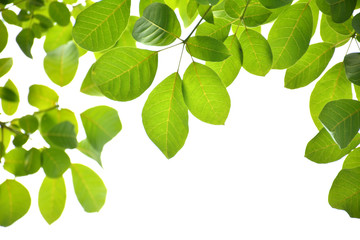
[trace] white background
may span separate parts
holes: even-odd
[[[185,146],[173,159],[167,160],[147,136],[141,123],[141,111],[148,94],[159,82],[176,70],[181,47],[160,54],[158,73],[152,87],[136,100],[124,103],[111,101],[103,98],[89,97],[79,93],[81,82],[94,59],[90,53],[81,59],[76,77],[72,83],[62,88],[58,87],[47,78],[42,65],[44,54],[42,47],[43,40],[37,40],[33,48],[34,60],[26,59],[13,41],[19,29],[15,29],[11,34],[8,46],[0,57],[15,56],[13,69],[2,79],[2,85],[10,77],[19,89],[22,97],[18,117],[37,110],[28,105],[26,98],[29,86],[34,83],[47,85],[60,93],[60,107],[72,109],[78,115],[83,111],[95,105],[108,104],[118,110],[123,126],[121,133],[105,146],[102,157],[103,169],[96,162],[73,150],[68,152],[73,162],[78,162],[91,167],[103,178],[108,190],[106,203],[99,213],[85,213],[74,195],[70,171],[65,172],[67,187],[67,202],[62,217],[50,226],[42,218],[37,205],[37,194],[44,175],[42,170],[32,176],[16,178],[28,188],[32,197],[32,205],[27,215],[8,228],[0,228],[0,239],[12,239],[112,239],[135,240],[150,239],[165,240],[270,239],[284,240],[293,239],[359,239],[359,220],[350,218],[345,212],[331,208],[327,202],[328,190],[341,167],[342,161],[326,165],[315,164],[303,157],[307,142],[318,132],[311,120],[308,103],[314,84],[296,91],[283,88],[284,71],[273,70],[264,78],[251,75],[242,69],[237,79],[228,89],[232,102],[230,114],[224,126],[213,126],[190,117],[190,131]],[[331,66],[342,60],[348,45],[337,50]],[[0,168],[0,181],[14,177]],[[30,146],[43,147],[44,143],[34,136]],[[186,70],[189,60],[186,55],[181,66],[181,74]],[[79,140],[84,138],[83,130],[79,135]],[[312,43],[320,41],[318,35]],[[137,9],[133,2],[133,13]],[[3,120],[8,118],[2,113]]]

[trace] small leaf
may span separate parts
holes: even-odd
[[[31,85],[29,89],[28,100],[29,104],[33,106],[38,108],[39,110],[43,110],[56,106],[59,97],[55,91],[46,86],[40,85]]]
[[[31,49],[33,44],[34,38],[35,37],[33,32],[31,29],[27,28],[25,28],[17,35],[16,40],[17,43],[24,54],[28,57],[32,59]]]
[[[228,15],[233,18],[239,18],[241,17],[246,6],[248,5],[247,0],[226,0],[225,3],[225,10]]]
[[[57,220],[61,215],[64,209],[66,200],[66,188],[65,183],[63,177],[53,178],[45,177],[40,188],[39,192],[38,201],[39,209],[42,215],[49,225]]]
[[[205,21],[209,23],[214,24],[214,18],[213,13],[210,7],[205,5],[199,5],[198,10],[199,14]]]
[[[319,118],[322,123],[332,136],[336,142],[341,148],[345,148],[351,141],[356,135],[360,128],[360,102],[355,100],[347,99],[340,99],[342,100],[337,100],[327,103],[321,112]]]
[[[8,9],[4,9],[2,12],[2,16],[4,20],[5,21],[9,24],[15,25],[21,27],[22,23],[21,22],[18,18],[16,13],[13,11]]]
[[[142,121],[146,132],[149,137],[168,159],[172,158],[183,146],[187,137],[189,129],[188,128],[188,110],[185,104],[182,89],[182,82],[179,74],[175,73],[169,76],[158,85],[154,89],[150,94],[144,106],[142,113]]]
[[[135,40],[144,44],[158,46],[164,46],[169,44],[175,41],[181,34],[181,28],[175,13],[172,9],[165,4],[155,2],[147,7],[144,11],[142,17],[135,23],[134,28],[132,34]]]
[[[229,57],[230,55],[229,51],[223,43],[213,38],[205,36],[196,36],[188,39],[186,43],[186,49],[189,54],[194,57],[207,61],[216,61],[214,62],[222,61]]]
[[[40,169],[41,165],[41,153],[38,149],[34,148],[31,148],[30,150],[26,152],[25,157],[25,171],[29,174],[33,174],[37,172]]]
[[[118,114],[116,110],[107,106],[98,106],[89,109],[80,114],[81,118],[86,133],[87,139],[96,150],[100,152],[103,148],[104,145],[119,133],[122,127]]]
[[[101,166],[102,166],[101,157],[101,151],[98,150],[93,147],[87,139],[82,140],[84,141],[79,142],[78,146],[77,147],[78,150],[87,156],[95,160]]]
[[[6,27],[2,21],[0,21],[0,52],[2,52],[6,46],[7,45],[8,37],[8,32]]]
[[[22,217],[27,213],[29,209],[31,204],[31,200],[30,195],[28,191],[23,185],[18,182],[14,180],[7,180],[0,185],[0,225],[5,227],[9,226],[18,220]]]
[[[46,73],[51,80],[56,84],[62,87],[70,83],[74,77],[76,73],[78,65],[79,59],[79,54],[76,45],[71,41],[66,44],[59,47],[52,51],[48,52],[44,60],[44,68]]]
[[[19,123],[21,128],[27,133],[33,133],[38,129],[39,125],[37,118],[32,115],[27,115],[19,119]]]
[[[61,177],[66,170],[70,167],[70,159],[66,153],[64,151],[57,148],[47,148],[49,149],[44,149],[41,153],[42,163],[42,167],[47,177],[52,178],[57,178]]]
[[[53,27],[53,22],[46,16],[38,14],[36,14],[32,16],[34,17],[34,18],[39,20],[39,22],[40,26],[44,28],[45,29],[49,29]]]
[[[326,0],[327,2],[330,6],[331,16],[334,22],[339,23],[345,22],[345,21],[351,17],[356,5],[356,0]]]
[[[75,42],[81,47],[91,51],[100,51],[109,48],[115,44],[125,29],[127,25],[130,14],[130,8],[131,0],[104,0],[95,3],[81,12],[76,18],[76,22],[73,28],[73,37]]]
[[[68,148],[72,149],[77,147],[77,142],[75,129],[74,125],[70,122],[69,121],[65,121],[56,125],[52,128],[50,130],[47,134],[47,136],[50,140],[52,142],[59,147],[64,148]]]
[[[359,67],[360,61],[360,53],[350,53],[345,56],[344,60],[345,72],[348,79],[348,80],[357,85],[360,85],[360,71]]]
[[[2,108],[5,114],[9,115],[13,115],[17,110],[19,105],[19,93],[14,83],[9,79],[6,83],[4,87],[5,88],[0,88],[0,97],[2,98],[1,105],[2,103]]]
[[[18,134],[14,137],[13,141],[13,145],[16,147],[20,147],[25,144],[28,140],[29,139],[29,135],[25,134],[20,133],[22,134]]]
[[[0,77],[4,76],[11,68],[13,64],[13,59],[11,58],[4,58],[0,59]]]
[[[54,1],[56,2],[51,2],[49,6],[49,14],[52,19],[61,26],[65,26],[69,24],[70,20],[70,13],[68,9],[64,3],[58,2]]]
[[[271,9],[275,8],[279,8],[289,4],[292,3],[293,0],[259,0],[261,4],[267,8]]]
[[[89,168],[83,165],[79,164],[72,164],[71,167],[74,189],[78,200],[86,212],[97,212],[101,209],[105,202],[107,190],[103,182],[99,176],[93,171]]]
[[[254,27],[259,26],[265,23],[272,13],[272,12],[267,9],[263,7],[258,5],[253,5],[255,6],[250,6],[247,8],[243,18],[245,26],[250,27]]]
[[[187,69],[184,75],[183,88],[184,100],[190,111],[193,115],[202,121],[212,124],[220,125],[224,124],[229,113],[230,107],[230,98],[226,89],[221,80],[212,69],[201,64],[193,62]]]

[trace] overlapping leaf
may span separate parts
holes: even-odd
[[[61,177],[66,170],[70,167],[70,159],[68,155],[62,150],[57,148],[47,148],[49,149],[44,149],[41,153],[42,163],[42,167],[47,177],[52,178],[57,178]]]
[[[220,18],[215,18],[214,20],[214,24],[213,24],[206,22],[200,24],[196,31],[195,35],[198,36],[207,36],[212,37],[222,42],[227,38],[230,30],[231,25],[229,20],[224,19]]]
[[[72,26],[73,25],[69,24],[66,26],[62,26],[56,25],[51,28],[50,28],[46,34],[46,38],[44,42],[44,49],[47,53],[48,52],[52,51],[61,46],[64,45],[69,42],[72,38]]]
[[[323,14],[321,19],[320,26],[320,35],[323,41],[326,42],[332,43],[336,45],[336,47],[339,47],[345,44],[350,40],[351,36],[352,35],[344,35],[339,33],[332,28],[328,23],[326,15]]]
[[[360,53],[356,52],[358,53],[351,53],[346,55],[344,59],[344,62],[345,72],[348,80],[357,85],[360,85],[360,67],[359,69],[360,63]]]
[[[29,89],[28,100],[29,104],[40,109],[41,110],[43,110],[56,106],[59,97],[55,91],[46,86],[40,85],[31,85]]]
[[[186,43],[186,49],[189,54],[194,57],[207,61],[213,61],[215,62],[224,60],[230,56],[230,54],[228,50],[224,44],[218,40],[214,38],[206,36],[196,36],[188,39]]]
[[[294,0],[259,0],[262,5],[270,9],[282,7],[291,3]]]
[[[63,148],[68,148],[72,149],[77,147],[77,141],[76,136],[75,127],[72,123],[68,121],[64,121],[57,124],[53,127],[47,132],[47,136],[51,142],[55,144],[57,146]]]
[[[70,13],[68,9],[64,3],[55,1],[56,2],[51,2],[49,5],[49,14],[54,21],[58,24],[62,26],[65,26],[69,24],[70,20]]]
[[[346,20],[350,18],[354,10],[356,5],[356,1],[352,0],[326,0],[330,7],[331,16],[334,22],[339,23],[345,22]]]

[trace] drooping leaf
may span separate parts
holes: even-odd
[[[222,42],[227,38],[230,30],[231,24],[232,23],[228,20],[219,18],[215,18],[214,20],[214,24],[213,24],[206,22],[200,24],[196,31],[195,35],[198,36],[205,36],[212,37]]]
[[[79,59],[79,53],[75,44],[71,40],[68,43],[59,47],[52,51],[48,52],[44,60],[44,68],[46,73],[51,80],[56,84],[62,87],[70,83],[74,77],[76,73],[78,65]]]
[[[6,46],[7,45],[8,37],[8,32],[6,27],[2,21],[0,21],[0,52],[2,52]]]
[[[48,149],[44,149],[41,153],[42,163],[42,167],[47,177],[52,178],[57,178],[61,177],[66,170],[70,167],[70,159],[68,155],[62,150],[57,148],[46,148]]]
[[[320,35],[323,41],[326,42],[332,43],[336,45],[336,47],[339,47],[345,44],[350,40],[351,36],[352,35],[344,35],[337,32],[331,27],[330,26],[327,20],[327,19],[326,15],[323,14],[321,19],[320,26]]]
[[[76,22],[73,28],[73,37],[75,42],[81,47],[91,51],[100,51],[109,48],[115,44],[125,29],[130,15],[130,8],[131,0],[104,0],[95,3],[81,12],[76,18]]]
[[[47,136],[50,140],[53,143],[57,146],[63,148],[68,148],[72,149],[77,147],[77,142],[75,129],[74,125],[70,122],[69,121],[65,121],[58,124],[51,128],[47,134]]]
[[[227,38],[224,43],[227,48],[229,49],[231,56],[223,61],[221,62],[206,62],[206,65],[213,69],[217,74],[220,78],[226,87],[228,87],[235,79],[237,77],[242,65],[242,58],[243,60],[242,54],[241,47],[239,42],[235,35],[232,35]]]
[[[342,34],[343,35],[350,35],[352,34],[354,30],[352,27],[352,19],[350,18],[344,22],[342,23],[337,23],[332,20],[331,16],[326,16],[326,19],[329,25],[332,29],[338,33]]]
[[[63,26],[56,25],[49,29],[46,34],[46,38],[44,44],[44,49],[46,52],[50,52],[67,43],[72,39],[72,34],[71,36],[72,30],[72,26],[73,25],[69,24],[68,25],[63,27]]]
[[[64,3],[55,1],[56,2],[51,2],[49,5],[49,14],[52,19],[59,25],[61,26],[65,26],[69,24],[70,20],[70,12]]]
[[[318,129],[321,129],[323,126],[318,118],[321,111],[326,104],[331,101],[341,99],[352,99],[352,91],[351,84],[346,77],[343,63],[338,63],[325,73],[325,74],[317,83],[314,88],[310,97],[310,112],[313,120]]]
[[[259,33],[253,30],[249,29],[245,29],[245,30],[241,35],[240,40],[240,44],[242,48],[243,54],[243,67],[249,72],[253,74],[261,76],[265,76],[270,70],[272,66],[273,60],[272,52],[269,44],[265,38]]]
[[[308,4],[302,3],[298,3],[291,6],[282,14],[277,19],[270,30],[268,40],[271,47],[274,59],[273,69],[284,69],[291,66],[303,56],[309,46],[310,40],[312,35],[313,23],[313,19],[311,10]]]
[[[211,68],[195,62],[190,64],[184,75],[183,88],[184,100],[190,111],[193,115],[202,121],[212,124],[220,125],[225,123],[230,109],[230,98],[226,89],[221,80]]]
[[[267,8],[271,9],[275,8],[279,8],[289,4],[292,3],[293,0],[259,0],[261,4]]]
[[[78,150],[87,156],[95,160],[101,166],[102,166],[101,157],[101,151],[98,150],[93,147],[87,139],[85,139],[80,142],[79,143],[77,147]]]
[[[360,13],[356,14],[352,20],[351,24],[352,24],[353,29],[355,30],[357,34],[360,34]]]
[[[150,94],[144,106],[142,113],[142,119],[145,130],[149,137],[168,159],[172,158],[183,146],[188,134],[188,110],[185,104],[182,89],[182,81],[178,73],[174,73],[161,82]]]
[[[14,180],[7,180],[0,185],[0,225],[5,227],[9,226],[18,220],[22,217],[27,213],[29,209],[31,204],[31,200],[30,195],[28,191],[23,185],[18,182]]]
[[[360,53],[358,52],[356,53],[351,53],[346,55],[344,59],[344,62],[345,72],[348,80],[357,85],[360,85],[360,71],[359,67],[360,63]]]
[[[319,118],[322,123],[332,136],[336,142],[341,148],[345,148],[351,141],[356,135],[360,128],[360,102],[355,100],[347,99],[340,99],[327,103],[324,107],[319,116]]]
[[[113,100],[122,101],[128,101],[139,97],[151,84],[156,74],[158,59],[158,53],[152,51],[128,47],[121,47],[112,50],[105,54],[93,65],[92,80],[99,88],[103,95]]]
[[[13,64],[13,59],[11,58],[3,58],[1,59],[0,60],[0,77],[4,76],[7,72],[9,72]]]
[[[93,171],[89,168],[83,165],[79,164],[72,164],[71,167],[74,189],[78,200],[86,212],[97,212],[101,209],[105,202],[107,190],[103,182],[99,176]]]
[[[81,92],[88,95],[95,96],[103,96],[103,95],[100,90],[97,86],[92,80],[92,78],[93,64],[89,69],[83,81],[81,86],[80,91]]]
[[[80,116],[84,127],[88,142],[100,153],[104,145],[119,133],[122,127],[118,114],[116,110],[110,107],[106,106],[98,106],[89,109],[83,112]]]
[[[335,47],[333,43],[321,43],[311,44],[306,52],[294,65],[290,67],[286,70],[285,81],[285,87],[291,89],[303,87],[307,85],[313,81],[320,76],[325,69],[332,57],[334,53]]]
[[[35,132],[38,128],[39,124],[37,118],[32,115],[27,115],[25,116],[20,118],[19,121],[20,127],[27,133],[31,133]]]
[[[48,87],[43,85],[31,85],[29,89],[28,100],[29,104],[33,106],[38,108],[39,110],[43,110],[56,106],[59,97],[58,96],[56,92]]]
[[[1,102],[2,108],[5,114],[9,115],[13,115],[17,110],[19,105],[19,93],[14,83],[9,79],[4,86],[4,88],[0,88],[0,92]]]
[[[219,62],[217,61],[222,61],[229,57],[230,55],[229,51],[223,43],[219,41],[214,38],[206,36],[196,36],[188,39],[186,43],[186,49],[189,54],[194,57],[201,59],[201,60]]]
[[[326,129],[322,128],[318,134],[314,138],[310,140],[306,147],[305,153],[305,157],[314,162],[319,163],[328,163],[333,162],[340,159],[344,156],[348,154],[351,150],[357,147],[360,143],[360,134],[357,134],[355,137],[347,147],[343,149],[340,149]]]
[[[331,16],[334,22],[339,23],[345,22],[345,21],[351,17],[356,5],[356,0],[326,0],[327,2],[330,6]]]
[[[33,31],[29,28],[24,28],[24,29],[20,31],[16,38],[16,41],[23,53],[28,57],[32,59],[31,49],[33,44],[34,39],[35,37]]]
[[[172,9],[165,4],[155,2],[150,5],[144,10],[143,15],[135,24],[133,30],[132,34],[135,40],[144,44],[158,46],[164,46],[169,44],[175,41],[181,34],[181,28],[175,13]]]
[[[57,220],[61,215],[64,209],[66,200],[66,189],[65,182],[63,177],[53,178],[45,177],[41,185],[39,192],[38,201],[39,209],[43,217],[47,222],[49,224],[51,224]]]

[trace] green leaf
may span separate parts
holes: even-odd
[[[0,87],[0,97],[3,101],[4,100],[11,102],[17,102],[19,99],[17,93],[15,92],[11,89],[9,87],[5,86],[6,87]]]
[[[285,87],[291,89],[303,87],[307,85],[319,77],[326,67],[330,61],[334,53],[335,48],[334,44],[322,42],[310,45],[310,46],[304,55],[294,65],[290,67],[286,70],[285,81]]]
[[[68,9],[64,3],[59,2],[55,1],[50,3],[48,8],[50,17],[57,23],[61,26],[65,26],[69,24],[70,22],[70,13]]]
[[[4,58],[0,59],[0,77],[4,76],[11,68],[13,64],[13,59],[11,58]]]
[[[88,71],[83,81],[81,86],[80,91],[81,92],[88,95],[93,96],[103,96],[103,95],[100,90],[97,86],[92,80],[92,78],[93,64]]]
[[[93,171],[89,168],[83,165],[79,164],[72,164],[71,167],[74,189],[78,200],[86,212],[97,212],[101,209],[105,202],[107,190],[103,182],[99,176]]]
[[[341,150],[338,145],[334,141],[331,136],[325,128],[322,128],[318,134],[314,138],[310,140],[306,147],[305,153],[305,157],[314,162],[319,163],[328,163],[333,162],[340,159],[349,153],[350,151],[358,146],[360,142],[360,134],[357,134],[355,137],[347,147]]]
[[[70,167],[70,159],[69,157],[64,151],[57,148],[46,148],[48,149],[44,149],[41,153],[42,163],[42,167],[47,177],[52,178],[57,178],[61,177],[66,170]]]
[[[272,13],[272,12],[262,6],[254,5],[255,6],[250,6],[247,8],[243,18],[245,26],[250,27],[254,27],[259,26],[265,23],[266,21]]]
[[[29,174],[27,170],[26,169],[26,150],[22,148],[15,148],[5,154],[5,158],[4,169],[13,174],[16,176],[25,176]]]
[[[188,17],[191,18],[193,18],[196,14],[198,10],[199,5],[196,0],[189,0],[186,8],[187,12],[186,12]]]
[[[28,57],[32,59],[31,49],[33,44],[34,38],[35,37],[33,32],[32,30],[28,28],[25,28],[17,35],[16,40],[16,41],[23,53]]]
[[[188,1],[179,1],[178,7],[180,16],[183,22],[184,27],[186,28],[191,25],[198,15],[196,13],[198,9],[198,5],[192,10],[195,11],[194,15],[191,17],[189,17],[188,12]],[[194,0],[189,0],[190,3],[190,1],[194,1],[197,2]]]
[[[220,78],[226,87],[228,87],[236,78],[241,68],[242,64],[242,58],[243,60],[242,54],[241,47],[239,42],[235,35],[231,35],[233,36],[230,36],[225,40],[224,45],[229,49],[231,56],[223,61],[221,62],[206,62],[206,65],[213,69]]]
[[[360,148],[356,148],[348,154],[348,155],[344,161],[342,169],[351,169],[360,167]]]
[[[63,27],[58,25],[56,25],[49,29],[46,34],[46,38],[44,44],[44,49],[46,52],[50,52],[67,43],[72,39],[72,26],[73,25],[69,24],[68,25]]]
[[[218,0],[196,0],[197,3],[205,5],[210,5],[208,4],[212,5],[215,5],[220,1]]]
[[[122,127],[118,114],[116,110],[110,107],[106,106],[98,106],[89,109],[80,114],[83,125],[86,133],[87,139],[92,146],[100,153],[103,148],[103,146],[120,132]]]
[[[360,128],[360,102],[355,100],[347,99],[340,99],[327,103],[321,112],[319,118],[322,123],[332,136],[336,142],[341,148],[345,148],[351,141],[356,135]]]
[[[352,20],[351,24],[352,24],[353,29],[355,30],[357,34],[360,34],[360,13],[356,14]]]
[[[329,25],[332,29],[338,33],[342,34],[343,35],[352,35],[354,30],[352,27],[352,19],[350,18],[344,22],[342,23],[337,23],[332,20],[331,16],[326,16],[326,19]]]
[[[186,43],[186,49],[189,54],[194,57],[207,61],[213,61],[217,62],[222,61],[229,57],[230,55],[229,51],[223,43],[219,41],[214,38],[206,36],[196,36],[188,39]]]
[[[76,22],[73,28],[73,37],[75,42],[81,47],[91,51],[100,51],[109,48],[115,44],[125,29],[127,25],[130,14],[130,8],[131,0],[103,0],[95,3],[81,12],[76,18]]]
[[[206,36],[214,38],[222,42],[227,38],[230,30],[231,24],[232,23],[228,20],[219,18],[215,18],[214,20],[214,24],[213,24],[206,22],[200,24],[196,31],[195,35],[198,36]]]
[[[312,34],[313,24],[313,19],[311,10],[308,4],[302,3],[298,3],[291,6],[282,14],[277,19],[270,30],[268,40],[271,47],[274,59],[273,69],[284,69],[291,66],[301,58],[308,48]]]
[[[182,89],[182,81],[178,73],[175,73],[169,76],[158,85],[154,89],[150,94],[144,106],[142,113],[142,119],[145,130],[149,137],[168,159],[172,158],[183,146],[187,137],[189,129],[188,128],[188,110],[185,104]]]
[[[8,37],[8,32],[6,27],[2,21],[0,21],[0,52],[2,52],[6,46],[7,45]]]
[[[360,197],[360,167],[357,168],[347,169],[341,170],[335,179],[331,187],[328,200],[330,205],[334,208],[344,210],[348,213],[350,217],[360,218],[360,209],[359,205]]]
[[[7,180],[0,185],[0,225],[5,227],[9,226],[25,215],[29,209],[31,204],[31,200],[30,195],[27,189],[23,185],[18,182],[14,180]]]
[[[153,3],[157,2],[160,3],[164,4],[165,3],[164,0],[140,0],[139,5],[139,9],[140,17],[142,16],[144,11],[146,8],[147,7]]]
[[[259,33],[253,30],[249,29],[245,29],[240,38],[240,44],[242,48],[243,54],[243,67],[249,72],[253,74],[261,76],[265,76],[270,70],[272,66],[273,60],[272,52],[269,44],[265,38]]]
[[[38,201],[39,209],[43,217],[47,222],[49,224],[51,224],[57,220],[61,215],[64,209],[66,200],[66,189],[65,182],[63,178],[64,177],[54,178],[45,177],[41,185],[39,192]]]
[[[326,0],[327,2],[330,6],[331,16],[334,22],[339,23],[345,22],[345,21],[351,17],[356,5],[356,0]]]
[[[18,134],[14,137],[13,141],[13,145],[16,147],[20,147],[25,144],[28,140],[29,139],[29,135],[21,133],[22,134]]]
[[[2,16],[4,20],[5,21],[9,24],[10,24],[14,25],[19,26],[21,27],[22,23],[21,22],[18,18],[16,13],[13,11],[8,9],[4,9],[2,12]]]
[[[87,156],[95,160],[101,166],[102,166],[101,157],[101,151],[95,149],[90,143],[87,139],[82,140],[84,141],[79,142],[78,146],[77,147],[78,150]]]
[[[70,40],[68,43],[57,48],[47,53],[46,57],[44,59],[44,68],[46,73],[51,80],[56,84],[62,87],[70,83],[74,77],[76,73],[79,61],[79,54],[76,45]]]
[[[360,53],[350,53],[345,56],[344,60],[345,72],[348,79],[348,80],[357,85],[360,85],[360,71],[359,67],[360,61]]]
[[[29,104],[33,106],[38,108],[39,110],[43,110],[56,106],[59,97],[58,96],[56,92],[48,87],[43,85],[31,85],[29,89],[28,100]]]
[[[199,5],[198,10],[199,15],[207,22],[213,24],[214,24],[214,18],[213,13],[210,7],[205,5]]]
[[[291,3],[292,3],[293,0],[259,0],[261,4],[267,8],[271,9],[278,8],[282,7]]]
[[[25,157],[25,171],[29,174],[33,174],[37,172],[40,169],[41,165],[41,153],[38,149],[34,148],[31,148],[30,150],[26,152]]]
[[[134,26],[139,17],[134,16],[130,16],[126,29],[124,30],[116,44],[115,47],[123,46],[136,47],[136,41],[133,37],[132,34]]]
[[[326,1],[328,0],[316,0],[316,3],[318,7],[321,12],[327,15],[331,15],[331,11],[330,4]]]
[[[92,80],[99,88],[103,95],[113,100],[122,101],[128,101],[138,97],[151,85],[156,73],[158,61],[158,53],[152,51],[128,47],[121,47],[112,50],[102,56],[93,66]]]
[[[181,33],[181,28],[175,13],[171,8],[164,4],[156,2],[152,4],[145,9],[142,17],[135,23],[134,28],[132,34],[135,40],[144,44],[158,46],[164,46],[169,44],[173,42],[180,37]]]
[[[38,14],[33,15],[34,18],[38,20],[39,20],[39,22],[40,26],[44,28],[44,29],[48,29],[53,27],[53,22],[46,16]],[[30,15],[28,20],[30,20],[31,16]]]
[[[184,100],[190,111],[193,115],[202,121],[212,124],[220,125],[224,124],[229,113],[230,107],[230,98],[226,89],[221,80],[212,69],[201,64],[195,62],[190,64],[184,75],[183,88]]]
[[[27,115],[25,116],[20,118],[19,121],[20,127],[27,133],[33,133],[38,129],[39,125],[37,118],[32,115]]]
[[[310,110],[311,116],[314,122],[318,129],[321,129],[323,126],[318,118],[321,111],[326,104],[331,101],[341,99],[352,99],[352,91],[351,84],[346,77],[343,63],[338,63],[325,73],[325,75],[318,81],[313,90],[311,94],[310,101]]]
[[[4,113],[8,115],[12,115],[17,111],[19,104],[19,93],[16,87],[12,81],[10,80],[8,80],[3,88],[0,88],[0,98],[2,98],[1,102]]]
[[[228,15],[233,18],[239,18],[241,17],[244,10],[247,5],[247,0],[225,0],[225,10]]]
[[[351,36],[352,35],[344,35],[337,32],[331,27],[330,26],[327,20],[326,14],[325,16],[323,13],[320,24],[320,35],[323,41],[326,42],[332,43],[336,45],[336,47],[339,47],[345,44],[350,40]]]
[[[77,147],[77,142],[75,129],[74,125],[70,122],[69,121],[65,121],[58,124],[51,128],[47,134],[47,136],[50,140],[53,143],[57,146],[63,148],[68,148],[72,149]]]

